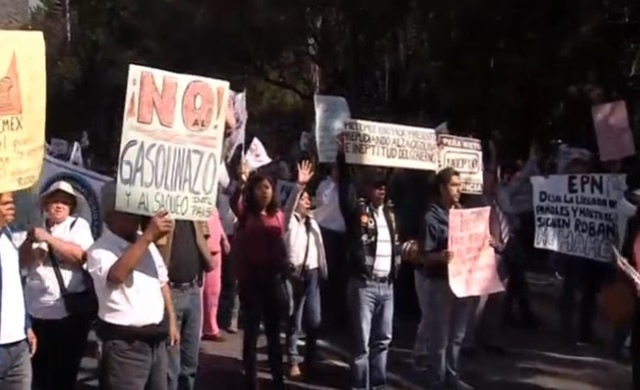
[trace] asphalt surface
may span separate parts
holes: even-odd
[[[613,361],[605,351],[606,342],[602,339],[596,346],[578,347],[564,343],[557,331],[557,314],[554,303],[558,286],[551,284],[534,287],[534,308],[542,322],[540,328],[535,331],[520,329],[505,329],[502,334],[506,350],[502,353],[479,352],[465,355],[462,361],[464,378],[478,390],[622,390],[631,389],[631,373],[630,366]],[[242,389],[241,354],[241,335],[227,335],[224,342],[202,341],[198,389]],[[348,340],[343,334],[324,341],[321,349],[322,361],[315,376],[305,381],[292,382],[290,388],[295,389],[348,389],[348,368],[344,346]],[[393,344],[389,359],[390,389],[425,389],[425,374],[414,372],[411,357],[412,342],[416,327],[414,323],[396,321]],[[97,382],[95,378],[96,360],[87,358],[83,362],[83,371],[80,378],[80,389],[97,389]],[[263,339],[260,350],[262,388],[269,389],[269,377]],[[599,333],[603,338],[607,337],[606,327],[598,321]]]

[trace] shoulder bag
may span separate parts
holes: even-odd
[[[98,310],[98,302],[92,279],[88,272],[83,268],[81,268],[82,277],[85,290],[81,292],[69,292],[65,286],[60,267],[60,262],[57,255],[50,249],[49,256],[67,312],[71,315],[85,319],[92,322],[97,316]],[[70,231],[72,231],[77,219],[71,222]]]

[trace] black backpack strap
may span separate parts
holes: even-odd
[[[60,261],[57,255],[52,251],[54,250],[49,250],[49,256],[56,279],[60,289],[61,295],[65,295],[67,293],[67,289],[64,282],[61,272],[60,265]],[[69,231],[71,232],[79,218],[75,218],[70,225]]]

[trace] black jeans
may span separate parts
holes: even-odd
[[[635,389],[640,389],[640,300],[636,300],[633,322],[632,328],[631,341],[632,370],[633,385],[632,388]]]
[[[349,324],[348,321],[349,316],[347,308],[347,288],[349,277],[346,260],[346,238],[345,234],[325,229],[322,229],[322,235],[326,254],[328,271],[328,278],[321,288],[321,301],[323,317],[323,328],[329,331],[333,330],[343,332]]]
[[[37,338],[37,350],[32,360],[34,389],[47,390],[73,389],[76,383],[79,367],[86,348],[91,323],[83,319],[70,315],[62,319],[57,320],[33,319],[32,328]]]
[[[247,389],[258,390],[257,347],[257,342],[260,332],[260,322],[264,321],[265,334],[267,339],[268,358],[275,389],[280,389],[284,387],[284,372],[280,338],[281,311],[283,306],[279,291],[282,287],[278,276],[262,276],[262,277],[241,282],[239,288],[241,305],[243,312],[244,327],[243,348],[243,365]]]
[[[102,359],[100,365],[100,390],[168,390],[167,373],[168,369],[167,348],[165,340],[153,342],[114,339],[103,342]]]
[[[565,270],[561,303],[561,308],[562,329],[565,337],[575,340],[576,330],[575,318],[576,306],[576,291],[581,294],[578,311],[577,341],[590,342],[593,334],[593,322],[596,312],[597,297],[604,283],[613,269],[610,264],[593,260],[581,258],[573,256],[563,255],[561,259]]]
[[[507,275],[500,275],[508,278],[504,300],[504,319],[508,322],[514,319],[514,308],[517,304],[519,311],[521,322],[530,324],[536,321],[531,308],[529,293],[529,287],[525,272],[524,256],[521,241],[517,236],[511,238],[508,242],[505,252],[502,256],[502,262]]]

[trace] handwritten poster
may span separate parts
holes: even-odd
[[[462,193],[478,194],[482,193],[483,179],[483,164],[482,149],[480,140],[469,138],[453,136],[445,134],[438,135],[439,153],[439,169],[450,167],[456,169],[460,174],[462,182]]]
[[[14,191],[30,187],[38,180],[42,167],[45,150],[46,81],[45,46],[42,31],[12,31],[0,30],[0,193]]]
[[[625,175],[592,174],[586,175],[553,175],[546,178],[538,176],[530,178],[533,186],[535,225],[534,247],[584,258],[602,261],[611,261],[612,257],[611,244],[619,242],[619,218],[624,218],[616,211],[626,189]]]
[[[344,143],[345,157],[347,162],[353,164],[368,165],[386,167],[426,170],[436,170],[438,165],[438,151],[435,131],[431,129],[359,120],[345,120]]]
[[[246,127],[248,116],[246,105],[246,91],[238,92],[230,91],[230,107],[233,111],[230,113],[233,117],[233,123],[234,127],[231,132],[224,141],[224,155],[227,162],[231,160],[237,147],[243,145],[245,141]]]
[[[319,162],[323,163],[328,162],[335,162],[337,151],[337,137],[344,127],[344,121],[350,118],[351,115],[346,98],[334,96],[314,95],[315,119],[315,133]]]
[[[144,215],[152,215],[159,210],[167,210],[174,219],[191,220],[207,220],[215,205],[225,125],[226,112],[228,108],[229,82],[196,76],[178,74],[130,64],[119,158],[116,207],[121,211]]]
[[[453,253],[453,257],[448,266],[449,284],[456,297],[470,297],[495,293],[505,290],[498,275],[494,249],[491,246],[489,240],[490,234],[489,229],[490,207],[462,209],[453,209],[449,211],[449,227],[448,248]]]
[[[630,156],[635,154],[635,148],[633,136],[630,128],[626,105],[624,101],[616,101],[598,105],[592,106],[592,115],[597,138],[601,161],[619,160],[625,157]]]

